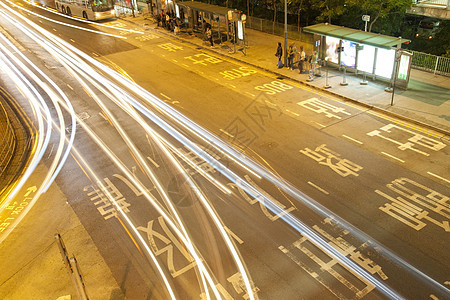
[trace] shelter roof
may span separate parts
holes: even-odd
[[[304,32],[306,32],[325,36],[329,36],[362,44],[365,44],[381,48],[390,48],[409,41],[411,40],[400,38],[370,32],[366,32],[359,30],[345,27],[341,26],[333,25],[326,23],[321,23],[302,28]]]
[[[234,12],[234,9],[224,7],[195,1],[176,1],[177,4],[182,6],[189,7],[193,9],[201,12],[217,14],[218,15],[224,15],[226,16],[229,10],[233,10]]]

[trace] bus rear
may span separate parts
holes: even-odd
[[[67,15],[72,16],[80,17],[89,20],[93,20],[93,21],[111,18],[115,18],[115,12],[114,7],[113,0],[55,0],[56,9],[60,12]]]

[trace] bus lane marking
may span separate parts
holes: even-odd
[[[430,153],[424,151],[423,147],[424,148],[435,151],[436,152],[446,147],[447,145],[438,140],[430,138],[418,133],[400,126],[393,124],[387,124],[378,129],[372,131],[367,133],[368,136],[375,137],[379,137],[394,144],[398,145],[397,149],[404,151],[406,150],[410,150],[428,157]],[[406,141],[400,141],[395,135],[401,134],[404,135],[405,133],[411,136],[407,138],[406,137]]]
[[[394,179],[391,183],[386,184],[386,188],[382,190],[374,190],[375,193],[390,201],[379,207],[379,209],[388,215],[417,231],[419,231],[431,223],[441,228],[446,232],[450,232],[450,226],[449,222],[450,214],[450,197],[408,178],[402,178]]]
[[[345,110],[344,108],[333,105],[314,97],[315,98],[311,98],[298,102],[297,101],[297,105],[312,111],[318,114],[324,114],[327,118],[331,118],[342,119],[342,117],[338,115],[339,113],[347,116],[351,116],[352,114],[346,111]]]
[[[278,93],[281,93],[288,90],[293,89],[293,86],[282,82],[277,80],[267,83],[254,87],[256,90],[261,91],[268,95],[274,95]]]
[[[305,148],[298,151],[301,153],[317,162],[321,165],[327,166],[342,177],[346,177],[348,175],[359,176],[358,172],[362,170],[363,167],[347,159],[342,158],[340,154],[328,148],[326,144],[322,144],[313,150],[309,148]]]
[[[301,235],[302,237],[286,247],[281,245],[277,248],[281,251],[295,263],[334,295],[340,299],[361,299],[372,291],[376,286],[368,281],[356,272],[349,268],[338,259],[323,250],[321,246],[305,236]],[[388,276],[383,272],[382,267],[372,260],[369,256],[365,254],[365,244],[358,245],[354,245],[347,241],[346,236],[349,232],[340,228],[332,219],[328,218],[321,222],[322,226],[314,225],[312,227],[324,240],[328,244],[344,256],[349,258],[372,275],[377,275],[383,280],[387,280]]]

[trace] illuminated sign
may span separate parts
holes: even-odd
[[[398,79],[407,80],[408,71],[409,67],[410,56],[408,55],[402,55],[401,58],[398,71]]]
[[[357,69],[361,71],[363,71],[367,73],[372,73],[373,71],[374,60],[375,54],[375,47],[367,45],[359,45],[358,49],[357,64]]]
[[[345,40],[342,40],[341,55],[341,64],[348,67],[355,68],[356,60],[356,43]]]
[[[327,36],[326,39],[326,55],[325,59],[326,61],[330,61],[337,64],[339,63],[339,58],[338,51],[337,51],[340,46],[340,40],[337,38]]]
[[[393,49],[388,49],[378,48],[377,51],[377,55],[375,69],[375,75],[390,79],[392,75],[395,57],[395,50]]]

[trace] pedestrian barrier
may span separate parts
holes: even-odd
[[[246,27],[275,35],[284,36],[284,24],[268,20],[255,17],[247,16]],[[314,38],[313,34],[307,33],[302,32],[302,28],[298,26],[288,25],[288,35],[289,39],[300,41],[302,42],[314,44]]]
[[[416,51],[408,50],[413,53],[412,60],[411,64],[412,68],[418,69],[430,72],[437,74],[446,76],[450,76],[450,57],[444,57]]]
[[[6,109],[0,101],[0,175],[3,174],[12,158],[15,151],[17,142],[15,134],[9,118],[7,114]]]

